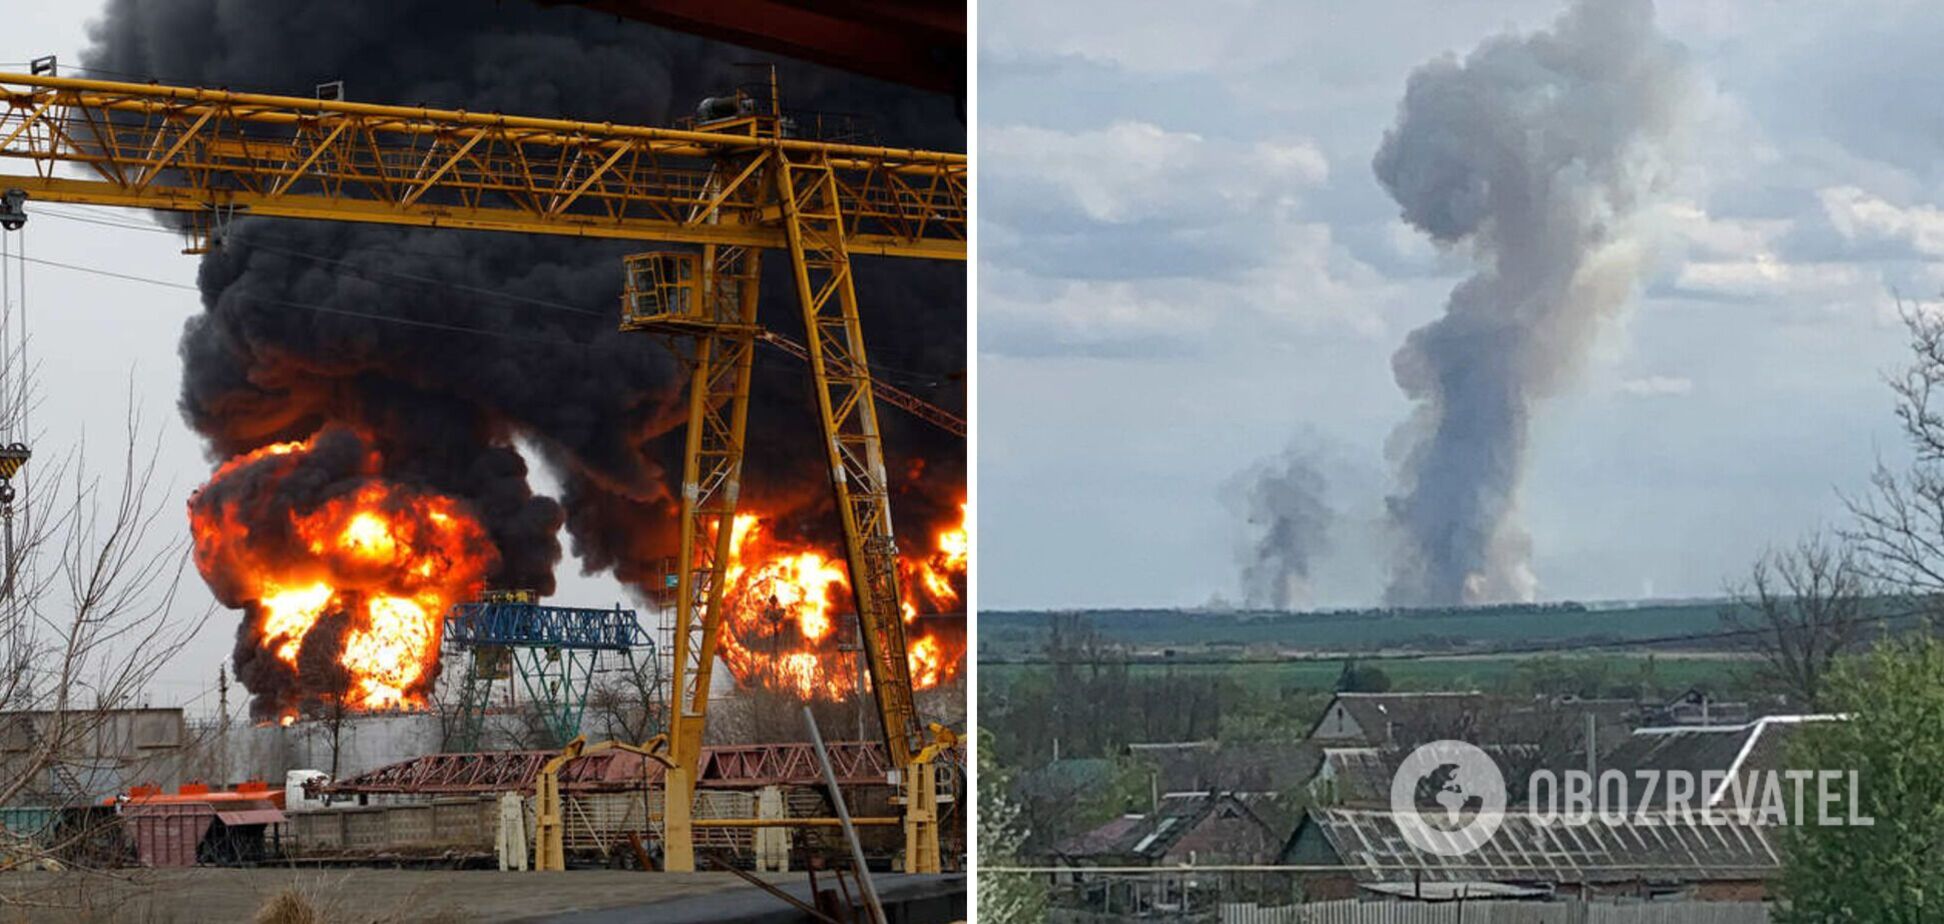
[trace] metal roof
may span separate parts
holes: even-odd
[[[1761,880],[1780,870],[1780,859],[1769,829],[1734,817],[1717,817],[1714,822],[1664,813],[1628,813],[1615,817],[1592,816],[1582,824],[1548,823],[1529,812],[1506,812],[1493,836],[1456,858],[1420,850],[1407,841],[1390,811],[1313,808],[1290,841],[1292,850],[1302,838],[1320,836],[1359,881],[1468,881],[1579,883],[1583,882]]]
[[[1325,747],[1317,771],[1308,784],[1314,797],[1332,804],[1359,806],[1383,806],[1389,804],[1393,776],[1405,753],[1399,750],[1366,747]]]
[[[283,824],[288,820],[282,811],[274,808],[259,808],[257,809],[219,810],[215,813],[217,818],[227,825],[235,826],[265,824]]]
[[[1178,793],[1161,796],[1156,811],[1145,814],[1124,816],[1068,840],[1055,849],[1058,853],[1071,856],[1136,856],[1153,860],[1164,855],[1178,837],[1192,829],[1214,806],[1214,798],[1208,793]]]
[[[1432,692],[1384,693],[1339,692],[1311,728],[1306,738],[1317,740],[1319,731],[1333,711],[1339,706],[1360,727],[1362,740],[1371,744],[1414,744],[1441,738],[1471,738],[1472,725],[1488,698],[1477,692]]]
[[[1283,836],[1275,821],[1267,817],[1271,797],[1223,792],[1170,793],[1160,798],[1156,812],[1125,815],[1065,841],[1055,848],[1055,854],[1075,859],[1127,857],[1147,861],[1160,860],[1180,840],[1223,806],[1233,806],[1278,838]]]
[[[1156,783],[1163,792],[1178,793],[1221,791],[1244,793],[1283,793],[1305,783],[1315,771],[1319,757],[1317,746],[1307,741],[1138,743],[1126,745],[1129,756],[1150,766],[1156,772]]]
[[[1700,780],[1704,773],[1720,773],[1720,781],[1707,800],[1710,805],[1723,798],[1731,780],[1755,771],[1784,769],[1786,745],[1794,731],[1803,724],[1842,720],[1838,715],[1786,715],[1764,717],[1741,725],[1655,727],[1638,729],[1602,760],[1600,769],[1620,770],[1631,776],[1637,771],[1685,771]]]

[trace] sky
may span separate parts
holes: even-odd
[[[201,310],[195,287],[198,258],[181,254],[184,241],[160,230],[146,211],[30,204],[27,228],[8,235],[10,250],[24,246],[27,257],[164,282],[175,288],[33,263],[27,264],[30,352],[41,400],[32,417],[37,461],[50,461],[87,444],[90,470],[117,475],[127,409],[140,414],[144,437],[157,445],[157,481],[165,493],[158,501],[172,527],[179,518],[180,532],[162,529],[164,540],[187,539],[185,504],[213,469],[197,437],[176,410],[182,371],[176,348],[185,320]],[[24,71],[26,61],[49,53],[74,66],[87,42],[86,23],[98,16],[102,4],[30,0],[8,5],[7,28],[0,41],[0,70]],[[217,670],[230,659],[237,619],[231,611],[216,609],[180,654],[160,670],[147,692],[150,705],[186,707],[193,715],[215,713]],[[582,606],[635,605],[627,591],[610,578],[582,576],[572,564],[562,563],[557,598]],[[216,603],[190,563],[175,608],[179,619],[195,619]],[[538,492],[553,494],[558,487],[537,467],[532,480]],[[248,693],[233,685],[230,709],[241,712]],[[0,173],[18,172],[20,166],[0,163]],[[644,612],[644,623],[653,626],[658,615]]]
[[[1406,226],[1370,166],[1414,67],[1502,32],[1546,27],[1565,7],[1557,0],[1302,2],[1247,0],[1036,3],[988,0],[979,6],[979,594],[982,608],[1191,607],[1238,598],[1238,550],[1250,537],[1232,487],[1241,473],[1292,446],[1321,460],[1338,520],[1305,602],[1320,607],[1376,605],[1384,592],[1383,498],[1392,485],[1385,441],[1411,409],[1391,377],[1391,357],[1410,330],[1434,318],[1473,263]],[[1664,179],[1639,219],[1652,250],[1626,310],[1598,332],[1590,361],[1568,390],[1539,409],[1521,504],[1542,601],[1717,595],[1767,547],[1845,521],[1841,493],[1862,488],[1874,463],[1906,461],[1884,379],[1906,356],[1897,300],[1944,292],[1944,128],[1920,103],[1944,90],[1930,53],[1944,37],[1944,7],[1892,0],[1838,5],[1690,0],[1660,4],[1658,26],[1686,49],[1695,80]]]

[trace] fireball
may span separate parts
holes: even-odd
[[[323,701],[368,710],[421,706],[436,675],[441,619],[452,603],[477,596],[499,558],[482,525],[457,498],[382,478],[382,460],[375,451],[345,452],[364,445],[362,435],[334,426],[301,443],[273,444],[225,462],[190,502],[197,568],[223,602],[246,612],[238,656],[238,675],[257,697],[259,711],[286,719],[297,709]],[[328,440],[332,451],[317,451]]]
[[[730,558],[725,568],[724,617],[720,641],[720,655],[740,684],[784,690],[804,699],[846,699],[855,692],[860,668],[853,622],[841,620],[854,612],[848,573],[841,555],[776,538],[758,515],[741,514],[733,522]],[[969,544],[961,507],[960,523],[939,531],[921,554],[901,556],[899,567],[905,594],[902,606],[912,684],[919,689],[934,687],[959,673],[964,646],[918,621],[921,614],[955,613],[960,607]]]

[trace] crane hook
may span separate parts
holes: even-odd
[[[24,189],[10,188],[0,194],[0,228],[9,231],[19,230],[26,223],[28,216],[25,210],[25,203],[29,195]]]

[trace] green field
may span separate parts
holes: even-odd
[[[1664,691],[1699,685],[1713,688],[1734,687],[1744,682],[1751,667],[1750,662],[1717,658],[1690,658],[1637,654],[1562,656],[1555,663],[1576,671],[1598,672],[1616,681],[1640,676],[1650,669],[1655,686]],[[1343,666],[1341,661],[1305,661],[1299,662],[1166,665],[1142,663],[1129,666],[1134,676],[1218,677],[1230,680],[1263,694],[1333,691]],[[1531,660],[1519,658],[1440,658],[1396,659],[1374,658],[1359,663],[1380,667],[1390,678],[1394,690],[1502,690],[1512,686],[1521,664]],[[1048,670],[1044,665],[996,664],[981,667],[981,690],[1001,691],[1026,672]]]
[[[979,639],[981,723],[993,731],[1003,766],[1039,767],[1051,759],[1054,740],[1068,757],[1112,757],[1131,741],[1284,741],[1302,738],[1355,661],[1360,689],[1398,691],[1476,691],[1513,697],[1602,699],[1659,704],[1695,686],[1732,699],[1760,695],[1767,682],[1756,675],[1762,662],[1736,647],[1742,638],[1723,639],[1722,602],[1702,601],[1687,604],[1599,608],[1564,605],[1320,613],[1217,613],[1186,611],[1098,611],[1083,613],[980,613]]]
[[[1460,652],[1546,644],[1558,647],[1622,644],[1717,632],[1722,628],[1720,600],[1683,603],[1597,608],[1571,604],[1470,608],[1288,613],[1211,612],[1172,610],[1099,610],[1080,612],[1090,629],[1109,642],[1138,651],[1179,650],[1211,653],[1270,649],[1327,652],[1401,650],[1432,652]],[[989,611],[980,613],[979,643],[983,655],[1002,659],[1037,654],[1044,648],[1053,614],[1046,612]],[[1722,640],[1702,638],[1656,644],[1658,649],[1717,650],[1726,646]]]

